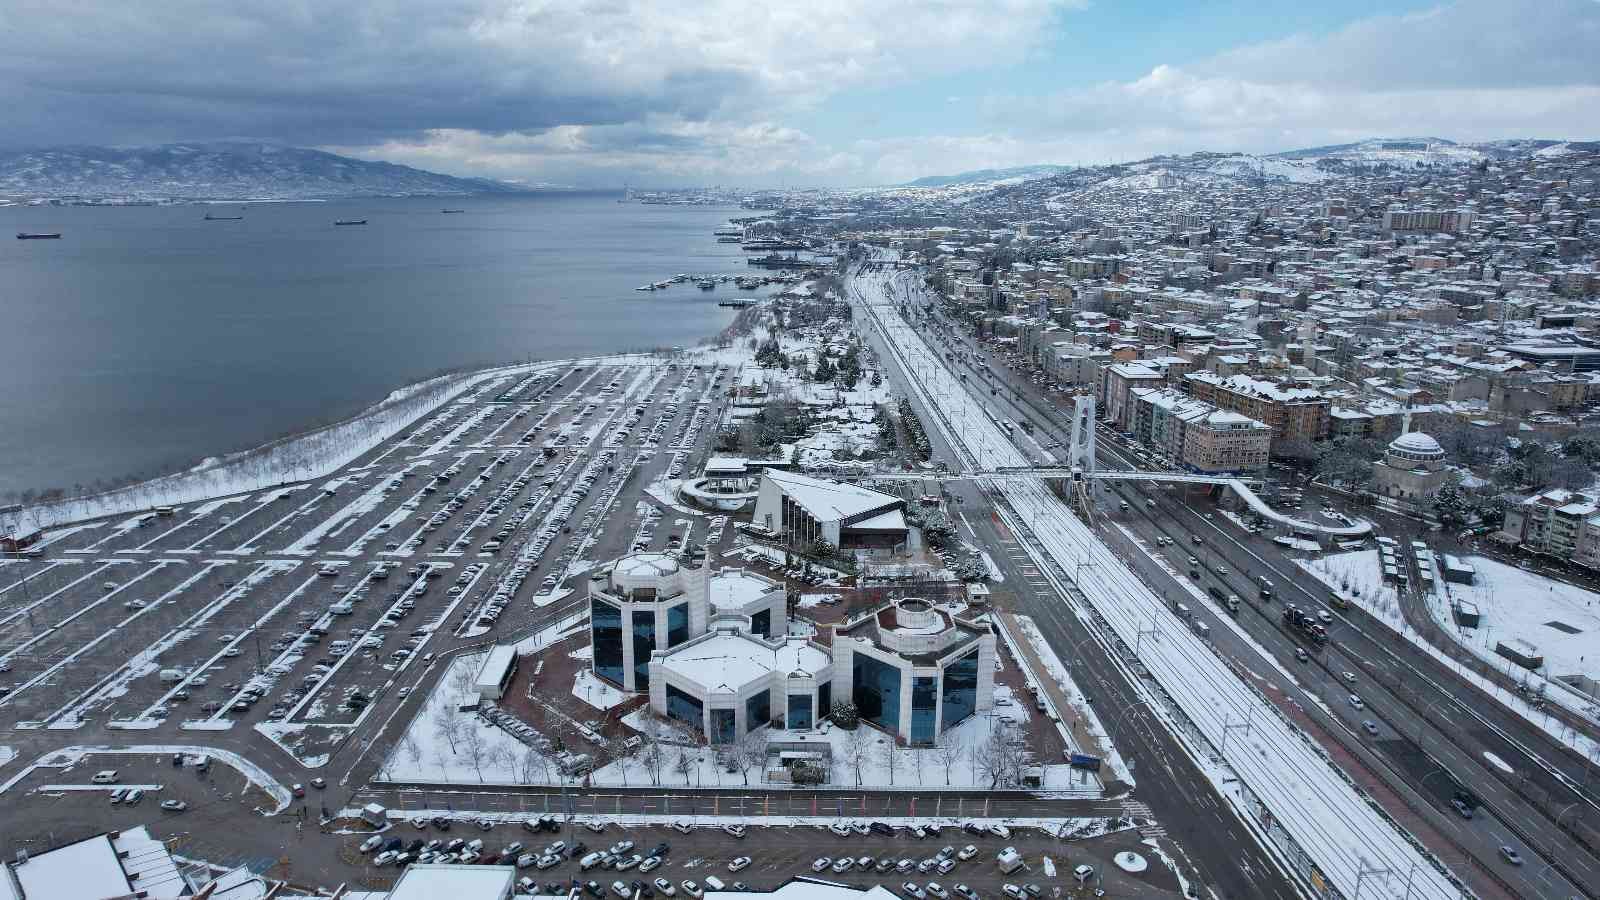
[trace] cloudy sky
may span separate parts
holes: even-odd
[[[674,0],[9,0],[0,6],[0,147],[249,139],[316,147],[458,174],[602,187],[633,185],[849,186],[894,183],[929,174],[1038,163],[1090,163],[1201,149],[1267,152],[1379,136],[1600,138],[1600,0],[1462,0],[1458,2],[1241,0]]]

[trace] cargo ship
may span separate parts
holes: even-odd
[[[443,214],[456,214],[463,213],[466,211],[463,209],[442,209],[441,212]]]
[[[18,240],[32,240],[55,239],[60,239],[62,235],[58,232],[54,233],[38,233],[20,232],[15,235]]]
[[[242,220],[244,216],[216,216],[208,213],[203,216],[204,221],[233,221]]]
[[[366,225],[368,220],[363,219],[361,220],[336,220],[333,225],[340,226],[345,226]]]

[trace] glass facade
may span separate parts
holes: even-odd
[[[624,683],[623,641],[620,609],[595,598],[591,605],[593,671],[600,677],[620,686]]]
[[[769,723],[771,717],[770,708],[770,691],[764,689],[746,700],[746,715],[747,731],[754,730]]]
[[[771,626],[771,613],[770,609],[765,609],[753,614],[751,618],[751,629],[753,634],[765,637],[770,636]]]
[[[786,728],[794,730],[804,730],[812,728],[814,723],[812,707],[812,697],[808,694],[788,694]]]
[[[861,718],[872,722],[897,735],[899,731],[900,689],[901,673],[897,668],[857,652],[853,657],[853,701]]]
[[[910,731],[910,741],[914,744],[932,744],[936,736],[936,719],[938,694],[936,677],[914,677],[912,681],[912,697]]]
[[[682,603],[667,610],[667,644],[669,649],[686,642],[689,638],[689,626],[688,603]]]
[[[715,744],[732,742],[736,736],[736,717],[734,709],[711,709],[710,714],[710,723],[712,731],[708,741]]]
[[[668,683],[666,687],[666,704],[668,717],[689,725],[698,733],[704,730],[703,704],[697,699]]]
[[[655,612],[651,610],[636,610],[632,616],[633,645],[635,682],[634,689],[638,691],[648,691],[649,679],[649,664],[652,653],[656,646]]]
[[[976,696],[978,673],[979,651],[975,649],[944,668],[943,677],[941,731],[949,729],[974,713],[976,706]]]
[[[831,716],[832,699],[831,692],[831,680],[818,685],[816,718],[820,719]]]

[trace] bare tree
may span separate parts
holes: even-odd
[[[767,756],[767,734],[759,729],[752,729],[744,734],[738,741],[733,749],[732,760],[739,769],[745,786],[749,785],[748,774],[751,769],[765,764]]]
[[[895,774],[896,760],[898,756],[896,742],[892,737],[880,745],[877,753],[888,772],[890,784],[895,784]]]
[[[422,750],[419,743],[411,733],[407,732],[401,742],[400,748],[415,769],[419,767],[422,759]]]
[[[943,768],[946,786],[950,786],[953,768],[958,765],[965,754],[964,748],[953,739],[953,735],[946,735],[946,741],[935,749],[935,757]]]
[[[857,786],[862,785],[862,769],[871,751],[871,732],[864,726],[859,725],[854,729],[845,733],[843,752],[845,760],[852,768]]]
[[[474,723],[465,728],[461,736],[461,743],[470,762],[473,766],[481,784],[484,780],[482,768],[487,748],[487,743],[480,727]]]
[[[638,757],[650,775],[653,784],[659,786],[661,782],[661,775],[666,762],[666,754],[662,741],[664,731],[659,720],[652,715],[645,715],[641,735],[643,743]]]
[[[520,781],[525,784],[542,783],[548,782],[548,764],[543,755],[532,746],[525,746],[518,761],[518,773]]]
[[[1011,783],[1020,767],[1020,755],[1015,747],[1019,740],[1014,727],[1008,720],[998,718],[993,720],[990,732],[973,751],[976,768],[990,781],[990,789],[995,790],[1002,782]]]
[[[448,744],[452,754],[457,752],[456,742],[462,735],[464,722],[451,710],[443,710],[435,720],[434,729],[436,736],[444,738]]]
[[[689,785],[689,776],[695,768],[695,758],[686,748],[680,748],[677,752],[673,765],[674,770],[683,777],[685,786]]]
[[[491,769],[500,772],[504,772],[507,780],[515,780],[518,761],[518,754],[509,743],[502,741],[496,741],[488,750],[485,757]]]

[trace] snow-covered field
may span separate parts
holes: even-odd
[[[1202,737],[1195,756],[1205,763],[1227,733],[1229,752],[1220,766],[1202,766],[1219,791],[1253,827],[1259,822],[1257,800],[1308,857],[1288,864],[1311,864],[1343,894],[1354,895],[1359,880],[1365,897],[1456,897],[1460,892],[1439,868],[1295,727],[1262,697],[1245,685],[1199,637],[1177,628],[1158,640],[1144,642],[1138,658],[1194,729],[1179,732],[1187,742]],[[1078,562],[1093,562],[1095,577],[1078,581],[1070,603],[1091,605],[1123,644],[1131,647],[1152,615],[1168,615],[1164,604],[1117,559],[1114,553],[1040,482],[1006,481],[994,486],[1021,516],[1009,522],[1056,580],[1067,583]],[[853,282],[888,343],[897,348],[903,367],[928,374],[913,383],[945,437],[978,467],[1027,465],[1026,459],[895,309],[892,297],[912,289],[912,279],[894,281],[895,276],[866,275]],[[1376,878],[1360,874],[1373,867],[1414,874],[1414,878]],[[1230,733],[1228,726],[1250,716],[1255,724],[1247,734]],[[1080,618],[1090,618],[1088,609],[1079,609]],[[1241,796],[1241,784],[1252,796]]]
[[[1480,628],[1464,634],[1465,640],[1483,658],[1506,662],[1493,651],[1498,640],[1521,639],[1535,646],[1545,658],[1544,673],[1551,678],[1576,673],[1600,680],[1600,594],[1483,557],[1472,557],[1467,560],[1478,572],[1475,585],[1443,584],[1446,596],[1475,603],[1482,617]]]

